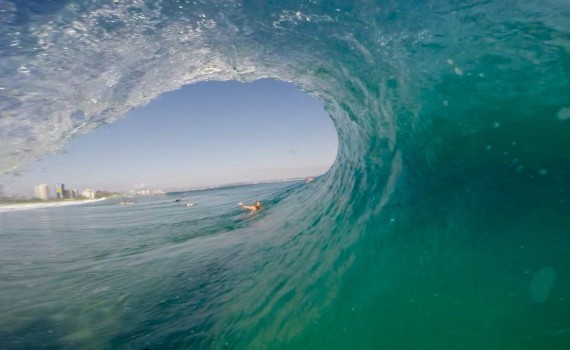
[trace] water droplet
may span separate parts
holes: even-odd
[[[557,118],[562,121],[569,120],[570,118],[570,107],[563,107],[557,114]]]
[[[543,168],[544,169],[540,169],[539,172],[540,175],[544,176],[548,174],[548,170]]]
[[[29,74],[30,72],[30,71],[27,67],[23,66],[21,66],[18,68],[18,72],[22,74]]]
[[[457,67],[456,68],[455,66],[454,71],[456,75],[461,75],[459,76],[463,75],[463,70],[461,68]]]
[[[452,64],[454,63],[452,59],[447,59],[447,63],[450,65],[454,65]]]
[[[494,122],[493,125],[494,128],[498,128],[502,125],[498,122]]]

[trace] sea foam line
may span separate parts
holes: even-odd
[[[36,203],[22,203],[16,204],[0,205],[0,213],[4,212],[8,212],[28,210],[47,208],[56,207],[60,207],[74,205],[87,204],[101,201],[107,198],[101,198],[99,199],[88,200],[74,201],[58,202]]]

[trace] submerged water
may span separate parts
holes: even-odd
[[[234,207],[237,195],[226,205],[211,198],[213,208],[190,220],[185,209],[159,198],[120,210],[109,202],[87,207],[53,208],[48,215],[1,214],[0,344],[12,348],[153,348],[344,349],[565,349],[570,343],[569,169],[570,165],[570,5],[567,1],[371,1],[355,5],[341,1],[255,2],[209,1],[4,1],[0,1],[0,141],[2,171],[14,171],[19,163],[58,149],[68,137],[91,129],[184,84],[207,80],[250,80],[269,77],[291,82],[323,101],[339,133],[339,155],[330,172],[310,186],[300,185],[258,192],[272,205],[257,217],[245,218]]]

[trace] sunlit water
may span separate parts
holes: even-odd
[[[84,348],[121,347],[131,343],[161,348],[167,345],[202,343],[208,314],[223,312],[221,305],[208,304],[207,299],[224,291],[223,285],[244,279],[243,268],[255,261],[263,261],[263,256],[244,256],[243,246],[255,241],[280,239],[267,231],[272,211],[289,191],[303,192],[302,182],[288,182],[175,193],[162,196],[136,198],[134,204],[124,205],[119,197],[91,204],[0,213],[0,262],[2,267],[0,285],[2,292],[0,310],[3,316],[0,325],[1,342],[4,348]],[[264,210],[252,213],[237,206],[239,201],[251,201],[262,200]],[[142,339],[134,340],[144,324],[153,325],[163,330],[156,333],[147,328]],[[180,319],[179,325],[160,326],[161,322],[167,322],[172,316]],[[175,336],[179,331],[187,335]]]
[[[291,82],[323,101],[339,133],[339,154],[331,170],[316,182],[266,194],[271,206],[254,217],[244,217],[234,203],[247,197],[244,193],[223,204],[211,198],[212,211],[201,208],[191,220],[186,207],[173,205],[167,199],[151,199],[126,207],[108,203],[2,215],[0,341],[5,348],[97,348],[328,349],[566,349],[570,343],[570,254],[569,177],[570,159],[570,4],[566,1],[381,1],[361,3],[304,1],[289,3],[210,1],[1,1],[0,124],[2,170],[9,171],[22,162],[57,149],[70,135],[85,132],[182,85],[205,80],[251,80],[268,77]]]

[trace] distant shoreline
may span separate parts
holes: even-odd
[[[306,180],[305,176],[300,178],[283,179],[277,180],[273,180],[250,182],[243,182],[226,184],[216,185],[186,189],[165,191],[166,195],[188,192],[192,192],[208,190],[219,189],[224,189],[233,187],[237,187],[258,185],[269,184],[282,183],[302,181]]]
[[[72,200],[64,201],[50,201],[42,202],[24,203],[20,203],[0,204],[0,213],[4,212],[8,212],[28,210],[57,207],[67,206],[74,205],[87,204],[101,201],[106,199],[106,197],[101,198],[97,199]]]

